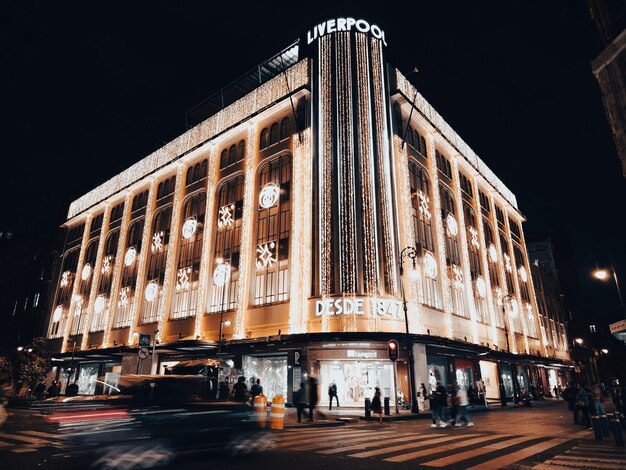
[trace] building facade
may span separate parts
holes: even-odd
[[[55,372],[67,381],[70,356],[79,364],[78,378],[82,394],[98,391],[93,379],[114,380],[117,373],[147,372],[147,366],[137,359],[139,335],[148,334],[159,341],[151,364],[157,374],[180,360],[221,356],[247,377],[261,377],[267,395],[284,394],[288,401],[309,375],[317,377],[323,390],[335,380],[342,404],[360,406],[378,385],[386,396],[410,395],[409,379],[416,385],[457,381],[468,386],[483,378],[489,398],[498,399],[502,382],[508,396],[527,386],[553,388],[542,369],[566,367],[568,356],[565,331],[556,344],[549,340],[537,305],[522,226],[524,220],[514,196],[400,72],[384,61],[385,39],[382,29],[363,20],[339,18],[317,25],[303,38],[238,81],[247,92],[156,152],[72,203],[68,214],[66,243],[47,335],[59,361]],[[388,360],[386,341],[397,338],[402,346],[397,363]]]

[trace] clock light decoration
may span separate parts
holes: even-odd
[[[277,260],[275,252],[275,247],[276,245],[274,241],[262,244],[259,244],[257,248],[257,256],[256,265],[257,269],[271,268]]]
[[[273,207],[278,201],[279,197],[280,189],[276,183],[270,182],[265,185],[261,191],[259,197],[259,203],[262,208],[267,209]]]
[[[91,273],[92,269],[90,263],[86,263],[83,268],[81,272],[81,277],[83,281],[86,281],[89,277]]]
[[[132,265],[135,261],[137,256],[137,252],[135,248],[136,247],[130,247],[126,252],[124,259],[124,263],[127,267]]]
[[[223,287],[230,279],[231,268],[228,262],[224,263],[218,264],[215,269],[213,275],[213,281],[216,287]]]
[[[528,278],[527,273],[527,272],[524,266],[520,266],[520,267],[518,270],[519,275],[521,280],[526,283]]]
[[[432,278],[436,278],[437,274],[437,264],[434,256],[431,252],[426,252],[423,258],[424,272],[426,276]]]
[[[158,284],[155,280],[151,281],[146,285],[145,292],[144,297],[145,295],[145,300],[149,302],[153,301],[157,296],[158,294]]]
[[[492,243],[490,243],[489,248],[488,248],[490,260],[494,263],[497,263],[498,261],[498,253],[496,248],[494,244]]]
[[[234,218],[235,204],[229,204],[224,206],[220,207],[218,214],[218,228],[220,229],[230,227],[234,224]]]
[[[456,220],[453,214],[449,213],[446,219],[447,227],[452,236],[456,236],[458,233],[458,225]]]
[[[476,288],[478,293],[481,298],[485,298],[486,296],[486,285],[485,281],[482,276],[478,275],[476,279]]]
[[[99,314],[103,312],[105,307],[105,299],[104,295],[101,294],[96,297],[94,304],[94,313]]]
[[[53,322],[55,322],[55,323],[60,321],[63,311],[63,309],[61,305],[60,305],[56,307],[53,314]]]
[[[188,239],[192,237],[196,232],[197,228],[197,222],[195,218],[191,217],[187,219],[183,225],[182,232],[183,238]]]

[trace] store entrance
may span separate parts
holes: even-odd
[[[373,398],[375,391],[375,387],[379,387],[383,397],[390,397],[391,404],[395,406],[393,364],[389,362],[367,361],[320,361],[320,405],[328,405],[328,387],[334,381],[337,386],[340,407],[363,407],[365,398]]]

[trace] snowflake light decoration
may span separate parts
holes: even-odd
[[[454,277],[454,285],[455,289],[463,291],[462,290],[464,289],[463,278],[463,272],[461,267],[457,265],[452,265],[452,269]]]
[[[74,312],[75,316],[79,316],[82,314],[83,302],[83,298],[80,296],[76,296],[75,301],[75,308]]]
[[[104,296],[105,295],[99,294],[95,300],[94,305],[94,312],[97,314],[103,313],[101,312],[104,311],[106,301]]]
[[[234,221],[234,216],[235,204],[229,204],[219,208],[218,215],[218,228],[220,229],[233,226]]]
[[[165,232],[161,231],[153,234],[151,247],[151,251],[153,252],[157,252],[162,250],[163,246],[163,241],[164,233]]]
[[[483,277],[479,275],[476,279],[476,288],[478,293],[481,298],[485,298],[486,296],[486,285],[485,281]]]
[[[519,276],[521,280],[525,283],[526,283],[528,278],[527,276],[527,272],[524,266],[520,266],[518,270]]]
[[[456,220],[453,214],[452,213],[448,213],[446,220],[447,227],[449,231],[452,236],[456,236],[458,233],[458,225]]]
[[[273,207],[278,201],[280,192],[280,188],[277,184],[273,182],[269,182],[264,186],[259,195],[259,203],[262,208],[267,209]]]
[[[505,268],[509,273],[512,272],[511,260],[509,255],[506,253],[504,253],[505,267]]]
[[[217,265],[215,269],[213,275],[213,280],[214,284],[218,287],[223,287],[228,281],[230,277],[231,268],[229,263],[225,262]]]
[[[61,287],[66,287],[69,285],[71,277],[71,273],[70,271],[66,271],[62,273],[60,284]]]
[[[256,266],[258,270],[267,268],[271,268],[277,260],[275,250],[276,245],[274,241],[262,244],[259,244],[256,251],[257,255]]]
[[[417,195],[419,199],[419,209],[422,214],[428,219],[430,220],[431,218],[431,214],[429,208],[430,203],[429,198],[428,196],[424,194],[421,190],[418,190]]]
[[[191,217],[187,219],[183,225],[182,232],[183,238],[188,239],[192,237],[196,232],[197,228],[197,222],[195,218]]]
[[[494,263],[497,263],[498,261],[498,254],[497,249],[493,243],[490,243],[489,248],[488,248],[490,260]]]
[[[112,255],[108,255],[103,258],[103,262],[101,270],[102,275],[103,274],[109,274],[111,271],[111,267]]]
[[[188,290],[190,287],[190,281],[191,267],[186,267],[178,270],[177,275],[177,280],[176,289],[177,291],[184,290]]]
[[[137,251],[135,247],[129,247],[126,252],[124,259],[124,263],[127,267],[132,265],[135,261],[137,256]]]
[[[149,302],[153,301],[157,296],[158,294],[158,284],[156,281],[152,280],[146,286],[144,296],[145,296],[145,300]]]
[[[433,278],[437,278],[437,264],[434,256],[431,252],[426,252],[423,258],[424,273],[428,277]]]
[[[119,304],[121,307],[125,307],[128,305],[129,301],[130,291],[130,287],[125,287],[120,290],[119,296],[120,296]]]
[[[91,273],[92,270],[91,265],[90,263],[86,263],[83,268],[81,272],[81,277],[83,281],[86,281],[89,277]]]
[[[501,288],[500,287],[496,287],[495,291],[496,295],[496,302],[499,307],[502,307],[503,305],[503,293]]]
[[[468,229],[470,233],[470,241],[471,245],[477,249],[481,248],[480,247],[480,244],[478,238],[478,231],[473,227],[471,225]]]

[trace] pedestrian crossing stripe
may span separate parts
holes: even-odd
[[[439,448],[434,449],[432,448],[428,448],[422,450],[403,454],[392,457],[386,458],[383,460],[391,462],[403,462],[430,455],[430,454],[442,452],[445,449]],[[487,436],[483,436],[458,442],[454,442],[447,444],[445,450],[459,448],[481,443],[502,438],[504,436],[492,435]],[[461,436],[466,438],[468,436]]]
[[[624,462],[621,462],[622,465],[617,466],[613,464],[605,464],[593,461],[591,465],[589,461],[583,462],[569,461],[571,460],[562,461],[561,459],[555,460],[551,459],[543,463],[545,465],[549,465],[550,469],[554,468],[553,465],[565,466],[565,467],[570,469],[574,468],[595,469],[606,469],[610,470],[618,468],[624,468],[623,466]],[[544,468],[549,468],[547,467],[541,467]]]
[[[311,439],[299,437],[298,439],[293,439],[282,441],[275,446],[279,448],[286,447],[296,446],[307,443],[307,450],[311,450],[320,447],[324,447],[328,446],[328,442],[316,443],[311,443]],[[341,444],[351,444],[361,442],[363,438],[372,436],[372,431],[362,431],[348,434],[342,434]],[[380,432],[376,433],[376,436],[394,435],[397,433],[390,431],[385,432]]]
[[[319,451],[320,454],[333,454],[345,452],[349,452],[355,450],[364,450],[371,447],[376,447],[380,446],[380,442],[377,441],[363,442],[353,445]],[[415,438],[415,433],[409,433],[399,436],[405,436],[385,440],[385,445],[409,441],[413,441]],[[439,434],[431,434],[427,435],[423,435],[419,436],[420,440],[424,440],[433,439],[442,436]]]
[[[50,442],[39,438],[31,437],[18,434],[14,434],[0,433],[0,438],[9,440],[26,442],[30,444],[48,445]]]
[[[476,466],[469,468],[465,470],[480,470],[499,469],[530,457],[571,440],[566,438],[554,438],[547,441],[535,444],[521,449],[516,452],[509,454],[483,462]]]
[[[63,436],[59,436],[52,434],[38,431],[24,430],[14,433],[0,433],[0,450],[9,451],[15,453],[35,452],[39,448],[47,446],[59,446]]]
[[[349,455],[349,457],[361,458],[365,458],[411,449],[428,446],[435,444],[444,443],[467,438],[467,435],[463,434],[459,435],[454,435],[446,436],[424,442],[422,440],[403,445],[395,446],[364,452]],[[384,446],[384,443],[380,444]]]

